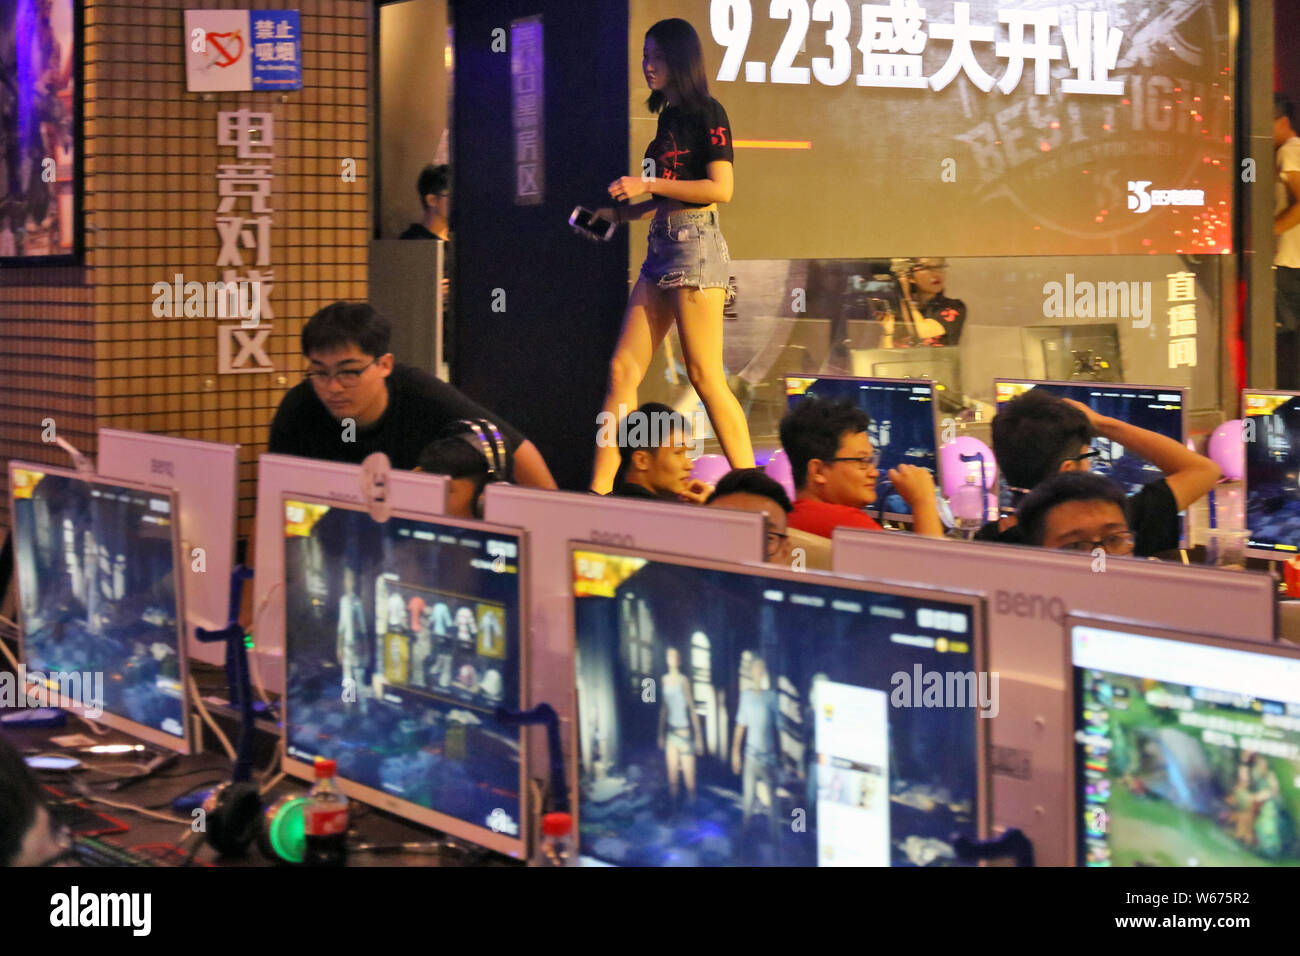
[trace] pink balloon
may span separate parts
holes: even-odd
[[[792,468],[789,461],[788,456],[784,449],[777,449],[767,463],[764,470],[767,475],[780,483],[792,500],[795,496],[795,488],[793,480]]]
[[[985,443],[971,436],[960,436],[951,442],[941,445],[939,452],[939,462],[944,496],[951,499],[955,496],[958,488],[964,484],[968,473],[974,475],[977,483],[980,479],[980,464],[978,460],[963,462],[961,456],[979,454],[983,456],[983,471],[986,490],[995,492],[998,470],[992,451]]]
[[[1234,419],[1219,425],[1210,436],[1207,445],[1208,456],[1219,465],[1225,478],[1232,480],[1242,479],[1245,475],[1245,455],[1243,437],[1243,419]]]
[[[725,456],[720,454],[706,454],[699,457],[695,462],[691,472],[691,478],[701,480],[713,486],[731,470],[730,464]]]

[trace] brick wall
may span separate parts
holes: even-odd
[[[0,464],[12,457],[68,465],[66,454],[41,442],[41,420],[54,417],[59,434],[91,453],[97,427],[114,427],[241,444],[240,532],[247,535],[256,503],[255,468],[275,407],[303,368],[296,339],[305,319],[329,301],[366,297],[366,250],[369,233],[368,88],[372,5],[364,0],[298,0],[282,4],[224,0],[87,0],[84,4],[84,152],[85,266],[0,269]],[[270,304],[275,316],[266,352],[277,369],[272,373],[217,375],[217,321],[210,318],[154,318],[154,284],[182,273],[186,280],[218,281],[217,164],[239,162],[234,149],[217,145],[217,113],[245,108],[274,115]],[[190,93],[185,90],[183,12],[187,8],[287,8],[301,13],[304,89],[286,93]],[[355,159],[356,182],[343,181],[343,159]]]

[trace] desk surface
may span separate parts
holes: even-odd
[[[130,825],[129,832],[95,838],[127,849],[154,844],[178,844],[191,830],[187,815],[170,809],[171,800],[193,791],[207,789],[229,779],[231,763],[221,750],[181,757],[158,774],[115,792],[104,788],[114,779],[132,774],[145,760],[125,760],[120,756],[77,755],[88,767],[74,774],[92,793],[114,803],[144,807],[173,818],[174,823],[100,802],[86,801],[93,809]],[[436,852],[350,852],[348,866],[443,866],[522,865],[517,861],[469,846],[464,852],[453,849]],[[425,842],[438,839],[441,834],[409,823],[374,808],[352,801],[351,843],[390,844]],[[33,729],[5,728],[5,736],[22,752],[57,751],[49,742],[49,737],[86,731],[84,725],[71,716],[66,727]],[[242,859],[221,859],[206,842],[196,855],[195,863],[222,866],[272,866],[253,844]],[[280,780],[264,798],[266,804],[283,795],[305,793],[305,783],[287,778]],[[66,773],[35,772],[38,781],[70,794],[77,793]],[[136,743],[132,737],[112,731],[95,739],[95,743]],[[197,836],[185,843],[186,850],[192,849]]]

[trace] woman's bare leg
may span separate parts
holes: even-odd
[[[610,363],[609,384],[603,410],[611,415],[614,424],[637,407],[637,390],[657,349],[671,324],[672,316],[668,299],[652,282],[642,277],[634,285],[625,313],[622,331]],[[619,463],[617,442],[597,442],[591,489],[602,494],[610,493]]]
[[[755,463],[748,427],[742,408],[727,384],[723,369],[723,315],[724,289],[678,288],[671,290],[685,362],[690,380],[705,406],[715,433],[732,468],[753,468]]]

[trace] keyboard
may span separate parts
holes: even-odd
[[[157,860],[138,853],[88,837],[76,837],[73,846],[74,857],[79,865],[91,867],[153,867],[162,865]]]

